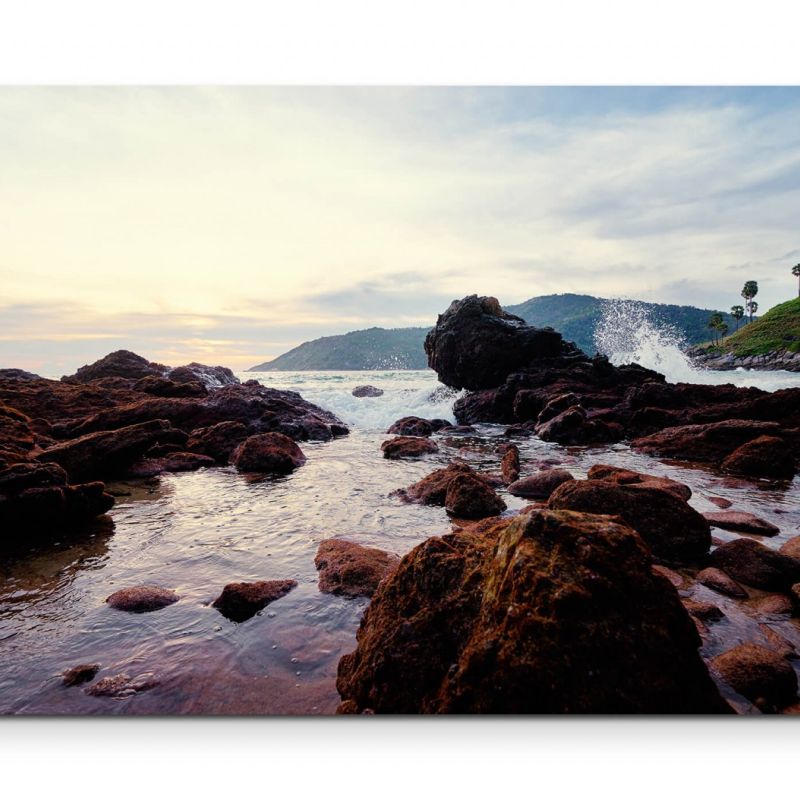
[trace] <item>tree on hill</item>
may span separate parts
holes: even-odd
[[[750,306],[750,311],[751,323],[752,321],[752,317],[758,310],[758,303],[755,301],[750,301],[749,308]]]
[[[796,277],[798,277],[798,297],[800,297],[800,262],[792,267],[792,274]]]
[[[714,312],[709,318],[707,325],[712,331],[712,339],[716,345],[719,340],[718,334],[720,333],[723,324],[727,331],[727,326],[724,322],[722,314],[718,312]]]
[[[730,312],[732,318],[736,321],[736,331],[738,329],[740,322],[744,315],[744,307],[740,305],[733,305]]]
[[[753,298],[758,294],[758,285],[756,281],[746,281],[740,295],[745,299],[745,306],[749,318],[749,322],[752,322],[753,315],[758,308],[753,308]]]

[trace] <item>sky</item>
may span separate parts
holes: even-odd
[[[727,309],[737,302],[744,280],[758,280],[760,313],[796,294],[791,268],[800,257],[800,88],[467,88],[2,87],[0,91],[0,367],[20,367],[51,376],[70,372],[118,348],[132,349],[152,360],[174,365],[194,360],[243,369],[276,356],[305,340],[361,328],[431,325],[452,300],[473,293],[493,295],[506,305],[544,294],[571,292]]]

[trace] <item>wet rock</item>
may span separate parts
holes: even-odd
[[[574,345],[564,342],[560,334],[551,329],[539,329],[528,326],[522,319],[503,311],[496,298],[472,296],[453,302],[443,314],[439,315],[436,326],[426,335],[425,346],[429,366],[436,371],[442,384],[459,389],[486,389],[500,385],[510,373],[543,359],[556,358],[563,355],[582,355]]]
[[[231,462],[239,471],[278,474],[289,474],[306,462],[306,458],[299,446],[289,437],[279,433],[267,433],[250,436],[237,446],[231,456]]]
[[[384,458],[390,459],[411,458],[418,458],[428,454],[438,452],[439,449],[436,443],[427,438],[409,437],[396,437],[393,439],[384,441],[381,445]]]
[[[371,597],[382,580],[396,568],[400,561],[397,555],[376,548],[366,547],[353,542],[340,539],[330,539],[320,543],[314,562],[319,572],[319,588],[321,592],[352,597],[364,596]]]
[[[159,376],[147,375],[134,383],[132,388],[137,391],[156,396],[165,397],[205,397],[208,393],[208,389],[201,382],[178,382]]]
[[[133,464],[128,470],[127,477],[134,478],[142,478],[153,477],[165,473],[171,473],[195,471],[201,468],[215,467],[217,462],[211,457],[194,453],[177,451],[160,457],[142,459]]]
[[[520,476],[520,459],[519,450],[517,446],[513,444],[509,444],[505,446],[501,461],[501,474],[502,480],[505,485],[511,484],[518,480]]]
[[[409,416],[398,420],[389,427],[386,433],[404,436],[426,437],[432,435],[434,431],[434,427],[430,421],[419,417]]]
[[[771,523],[748,512],[726,511],[710,512],[703,514],[711,525],[721,529],[770,537],[778,535],[780,531],[778,527]]]
[[[779,549],[780,553],[789,557],[800,560],[800,536],[795,536],[783,543]]]
[[[241,382],[229,368],[221,366],[208,366],[194,361],[186,365],[173,368],[168,371],[167,376],[172,382],[180,384],[199,384],[206,389],[216,389],[226,386],[239,385]]]
[[[443,469],[436,470],[399,493],[407,501],[420,503],[426,505],[433,505],[444,506],[448,489],[452,480],[464,475],[476,476],[485,481],[484,476],[479,476],[467,464],[460,462],[453,462]]]
[[[270,603],[284,596],[297,586],[297,582],[293,580],[272,580],[266,581],[231,583],[226,585],[219,596],[213,601],[212,606],[221,612],[227,618],[235,622],[243,622],[252,617]]]
[[[459,519],[466,519],[475,520],[494,516],[501,513],[506,509],[506,504],[489,485],[486,481],[473,473],[459,473],[449,483],[445,498],[445,508],[448,514]]]
[[[748,597],[748,593],[741,585],[722,570],[714,567],[710,567],[700,571],[696,576],[697,582],[711,589],[727,596],[739,599],[743,599]]]
[[[471,527],[446,536],[430,538],[412,550],[376,592],[357,633],[358,647],[339,662],[337,686],[344,705],[354,712],[370,708],[377,713],[702,713],[728,711],[698,654],[699,638],[672,585],[651,572],[649,551],[636,532],[604,516],[547,510],[503,521],[477,533]]]
[[[763,711],[773,712],[796,701],[798,685],[796,673],[787,660],[769,648],[750,643],[746,643],[736,646],[711,660],[711,665],[724,681],[740,694],[750,700]]]
[[[144,673],[133,678],[124,673],[104,678],[84,690],[87,695],[98,697],[107,697],[121,699],[152,689],[159,685],[152,673]]]
[[[93,380],[113,377],[117,377],[137,380],[146,376],[164,376],[168,368],[163,365],[151,362],[139,355],[127,350],[119,350],[109,354],[90,365],[86,365],[78,369],[74,375],[62,377],[62,381],[73,383],[87,383]]]
[[[31,421],[29,417],[16,409],[0,404],[0,460],[5,460],[11,463],[27,460],[36,445],[36,437],[30,425]]]
[[[537,425],[543,425],[569,409],[573,407],[581,407],[580,398],[572,392],[556,395],[558,396],[548,400],[536,418]],[[515,400],[515,413],[519,414],[524,403],[519,400],[519,396],[520,392]]]
[[[568,481],[574,480],[573,475],[567,470],[557,468],[553,469],[544,469],[533,475],[522,478],[512,483],[508,487],[509,493],[519,497],[546,500],[559,486]]]
[[[796,472],[796,461],[793,448],[783,439],[779,437],[765,435],[756,438],[739,447],[724,459],[721,465],[723,471],[751,477],[782,480],[791,480]]]
[[[727,499],[721,497],[713,496],[706,496],[708,500],[719,508],[722,509],[728,509],[733,505],[731,501]]]
[[[617,515],[639,533],[657,557],[669,560],[686,561],[704,556],[710,548],[710,528],[708,522],[696,511],[672,491],[645,483],[621,484],[604,480],[566,481],[554,491],[548,502],[549,507],[556,509],[567,509],[592,513]]]
[[[452,422],[448,420],[439,418],[433,418],[435,419],[428,420],[433,428],[434,432],[439,432],[447,428],[454,427]]]
[[[503,435],[509,438],[515,437],[518,438],[527,438],[534,435],[534,430],[531,428],[524,425],[513,425],[506,428]]]
[[[791,598],[786,595],[777,593],[771,593],[760,598],[753,603],[755,610],[762,614],[777,615],[791,614],[793,609],[793,604]]]
[[[684,584],[685,580],[681,574],[663,565],[658,564],[654,564],[652,570],[666,578],[677,588],[679,588]]]
[[[173,432],[169,423],[164,420],[153,420],[114,430],[92,433],[58,444],[43,451],[38,457],[41,462],[56,462],[66,469],[71,479],[76,480],[117,476],[125,473],[129,467],[151,447],[157,443],[171,441]]]
[[[64,671],[61,676],[63,685],[69,687],[83,684],[93,680],[100,668],[100,664],[81,664]]]
[[[622,429],[616,426],[611,426],[600,420],[589,419],[586,410],[580,406],[572,406],[544,423],[536,425],[535,432],[543,441],[551,441],[566,445],[584,445],[615,442],[622,438],[623,433]]]
[[[106,603],[115,609],[136,613],[143,613],[161,609],[178,601],[179,597],[174,591],[160,587],[143,585],[121,589],[115,592],[106,599]]]
[[[689,486],[669,478],[651,475],[610,465],[597,464],[590,467],[587,475],[589,479],[605,480],[624,485],[635,484],[639,486],[646,486],[656,488],[660,488],[673,494],[680,500],[687,501],[692,497],[692,491]]]
[[[383,396],[384,392],[382,389],[371,385],[359,385],[354,388],[351,393],[353,397],[378,397]]]
[[[470,425],[448,425],[439,429],[438,433],[447,434],[472,434],[476,433],[476,429]]]
[[[718,621],[724,617],[723,612],[713,603],[686,598],[682,600],[684,606],[689,613],[694,617],[706,622]]]
[[[221,464],[227,464],[234,449],[248,437],[248,429],[243,423],[234,421],[226,421],[209,427],[196,429],[192,431],[186,444],[187,450],[209,456]]]
[[[797,658],[797,653],[793,644],[777,632],[767,624],[759,622],[758,627],[764,637],[764,646],[773,650],[781,656],[788,659],[792,659]]]
[[[711,565],[722,570],[736,580],[754,587],[772,591],[788,591],[792,585],[800,580],[800,561],[770,549],[752,539],[740,538],[722,545],[715,549],[710,556]]]

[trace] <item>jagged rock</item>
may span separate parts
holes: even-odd
[[[546,500],[561,484],[574,479],[573,475],[565,469],[544,469],[533,475],[517,480],[508,486],[509,494],[525,498]]]
[[[354,388],[351,393],[353,397],[378,397],[383,396],[384,390],[371,385],[359,385]]]
[[[774,436],[759,436],[736,449],[724,459],[721,465],[724,472],[758,478],[785,480],[791,480],[796,472],[796,461],[793,448],[782,438]]]
[[[456,518],[476,520],[497,515],[506,509],[506,504],[488,484],[485,480],[473,473],[459,473],[448,484],[445,500],[445,508],[448,514]]]
[[[590,467],[586,477],[590,479],[604,480],[625,485],[635,484],[641,486],[647,486],[655,488],[660,488],[673,494],[680,500],[687,501],[692,497],[692,491],[689,486],[669,478],[651,475],[611,465],[597,464]]]
[[[779,654],[768,648],[750,643],[746,643],[737,646],[717,656],[711,661],[711,665],[727,684],[740,694],[750,700],[763,711],[775,711],[796,701],[798,686],[797,677],[791,665]]]
[[[590,419],[586,411],[583,407],[575,405],[570,407],[543,423],[536,425],[535,432],[543,441],[551,441],[566,445],[582,445],[613,442],[622,438],[623,430],[617,426],[612,426],[600,420]]]
[[[29,417],[16,409],[0,404],[0,461],[4,460],[12,463],[27,460],[36,444],[36,437],[30,426],[31,421]]]
[[[231,462],[239,471],[271,473],[276,474],[289,474],[306,462],[306,458],[299,446],[289,437],[279,433],[266,433],[247,437],[231,454]]]
[[[502,482],[506,485],[512,484],[520,478],[520,456],[518,447],[513,444],[508,444],[503,446],[503,452],[501,462],[501,472]]]
[[[207,389],[216,389],[224,386],[237,385],[242,383],[229,368],[221,366],[208,366],[194,361],[186,365],[173,368],[168,370],[167,377],[176,384],[199,384]]]
[[[777,526],[748,512],[726,511],[708,512],[703,515],[713,526],[726,530],[760,535],[769,537],[778,535],[781,531]]]
[[[728,711],[698,654],[699,637],[673,586],[652,572],[649,551],[636,532],[604,516],[546,510],[427,540],[412,550],[378,589],[357,632],[358,649],[340,660],[337,684],[343,703],[339,711],[393,713],[701,713]]]
[[[393,423],[386,432],[389,434],[404,436],[427,437],[433,434],[434,428],[431,421],[414,416],[408,416],[400,419]]]
[[[151,362],[139,355],[127,350],[119,350],[111,353],[91,364],[80,367],[74,375],[62,377],[62,381],[74,383],[87,383],[93,380],[114,377],[137,379],[150,375],[157,376],[163,376],[168,368],[163,365]]]
[[[235,622],[243,622],[252,617],[270,603],[284,596],[297,586],[297,582],[293,580],[271,580],[265,581],[234,583],[227,584],[223,589],[221,594],[213,601],[212,606],[221,612],[227,618]]]
[[[209,456],[222,464],[227,464],[234,449],[244,441],[249,436],[247,426],[240,422],[230,421],[218,423],[208,427],[196,429],[192,431],[186,444],[187,450]]]
[[[572,392],[568,392],[557,396],[548,400],[536,418],[537,425],[543,425],[573,407],[581,407],[580,398]],[[525,392],[526,397],[521,401],[518,396],[523,392],[519,392],[515,398],[514,404],[515,412],[518,417],[524,403],[530,403],[529,392]]]
[[[393,439],[384,441],[381,445],[384,458],[390,459],[411,458],[418,458],[428,454],[438,452],[439,449],[437,444],[428,438],[410,437],[406,437],[400,436]]]
[[[178,601],[179,597],[174,591],[160,587],[143,585],[121,589],[115,592],[106,599],[106,603],[114,609],[135,613],[144,613],[161,609]]]
[[[788,591],[792,585],[800,580],[800,561],[770,549],[752,539],[740,538],[721,545],[712,552],[710,559],[711,565],[720,569],[736,580],[751,586],[771,591]]]
[[[356,543],[340,539],[330,539],[320,543],[314,562],[319,574],[319,588],[321,592],[352,597],[364,596],[371,597],[384,577],[393,571],[401,560],[397,555],[375,548],[362,546]]]
[[[720,593],[733,598],[743,599],[748,597],[748,593],[741,585],[722,570],[714,567],[710,567],[702,570],[696,575],[697,582]]]
[[[82,664],[63,671],[61,676],[63,685],[69,687],[83,684],[93,680],[100,668],[100,664]]]
[[[177,382],[168,378],[151,375],[147,375],[134,383],[132,388],[137,391],[156,396],[165,397],[203,397],[208,394],[208,390],[204,384],[197,381],[193,382]]]
[[[669,560],[686,561],[702,557],[708,552],[711,542],[709,523],[700,514],[670,490],[642,483],[622,484],[607,480],[575,481],[564,482],[551,495],[548,502],[549,508],[617,515],[639,533],[657,557]]]

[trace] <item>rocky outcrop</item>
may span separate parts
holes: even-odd
[[[208,456],[221,464],[227,464],[233,451],[248,437],[248,429],[245,424],[235,421],[227,421],[203,428],[199,428],[192,431],[186,443],[186,450]]]
[[[401,560],[397,555],[376,548],[366,547],[350,541],[339,539],[330,539],[320,543],[314,562],[319,574],[319,588],[321,592],[349,597],[371,597],[383,579],[395,569]]]
[[[161,609],[177,602],[180,598],[174,591],[160,587],[143,585],[121,589],[115,592],[106,599],[106,604],[115,609],[135,613],[145,613]]]
[[[748,512],[734,511],[720,511],[718,512],[708,512],[704,515],[711,525],[721,529],[770,537],[780,534],[780,529],[771,523]]]
[[[748,585],[769,591],[788,592],[793,584],[800,581],[800,561],[766,547],[753,539],[741,538],[722,544],[714,550],[710,558],[711,565],[720,569],[736,580]]]
[[[378,397],[383,396],[384,390],[371,385],[360,385],[353,388],[352,393],[351,391],[352,396],[360,398],[367,397]]]
[[[427,438],[399,436],[392,439],[384,441],[381,445],[381,449],[383,453],[383,457],[388,459],[417,458],[439,451],[438,444]]]
[[[542,440],[556,442],[563,445],[583,445],[609,443],[617,441],[623,438],[623,429],[617,424],[611,424],[599,419],[590,419],[588,412],[581,405],[573,405],[545,422],[536,425],[535,432]]]
[[[469,528],[450,535],[428,539],[406,555],[394,573],[381,584],[364,615],[357,636],[357,649],[340,660],[337,682],[343,712],[414,713],[704,713],[728,711],[698,654],[699,636],[670,582],[652,572],[649,550],[635,531],[604,516],[546,510],[498,522],[478,532]]]
[[[27,460],[36,443],[36,437],[30,425],[31,420],[28,416],[13,408],[0,404],[0,465],[4,462],[11,463]]]
[[[519,479],[508,486],[509,494],[529,499],[544,500],[548,499],[555,490],[564,483],[574,480],[573,474],[564,469],[556,468],[552,469],[542,469],[536,474]]]
[[[189,382],[176,382],[168,378],[151,375],[147,375],[134,383],[132,389],[147,394],[160,397],[204,397],[209,393],[205,385],[197,381]]]
[[[690,348],[687,353],[696,365],[705,369],[727,371],[741,369],[780,370],[800,372],[800,353],[785,349],[781,349],[762,355],[737,356],[732,353],[707,353],[703,347]]]
[[[711,544],[710,527],[704,517],[671,491],[645,482],[624,484],[608,480],[576,480],[562,483],[549,498],[548,505],[552,508],[618,516],[639,533],[658,558],[683,562],[701,558],[707,553]]]
[[[231,583],[226,585],[219,596],[213,601],[212,606],[227,618],[234,622],[241,623],[251,618],[270,603],[284,596],[297,586],[297,582],[293,580],[271,580],[265,581]]]
[[[199,384],[206,389],[216,389],[224,386],[239,385],[240,381],[229,368],[221,366],[209,366],[194,361],[186,365],[167,370],[166,377],[171,381],[178,384]]]
[[[299,446],[289,437],[279,433],[266,433],[248,437],[234,450],[231,456],[231,462],[239,471],[278,474],[288,474],[306,463],[306,458]]]
[[[62,381],[72,383],[88,383],[94,380],[116,377],[137,380],[146,376],[163,376],[169,369],[163,365],[151,362],[135,353],[127,350],[119,350],[111,353],[91,364],[82,366],[72,375],[62,377]]]
[[[758,478],[781,480],[791,480],[796,472],[796,461],[794,449],[782,438],[774,436],[760,436],[739,447],[727,456],[721,464],[723,471],[739,475]]]
[[[41,376],[18,368],[0,368],[0,380],[6,379],[19,380],[42,380]]]

